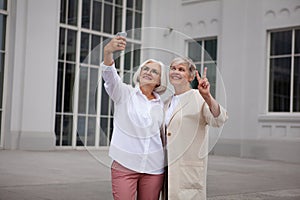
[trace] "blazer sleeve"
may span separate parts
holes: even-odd
[[[220,109],[220,113],[218,117],[214,117],[211,112],[207,103],[204,103],[203,114],[205,118],[207,124],[213,127],[220,127],[226,122],[228,118],[227,111],[219,104]]]

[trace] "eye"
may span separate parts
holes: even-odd
[[[142,68],[143,71],[148,71],[149,69],[149,67],[145,66],[143,67]]]
[[[171,70],[173,71],[176,70],[175,66],[171,66],[170,69]]]
[[[151,69],[152,74],[157,75],[159,74],[157,70],[153,69],[152,71]]]
[[[179,71],[184,72],[185,72],[185,69],[181,67],[180,66]]]

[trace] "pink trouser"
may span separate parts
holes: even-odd
[[[164,178],[164,174],[155,175],[149,174],[139,173],[126,168],[120,164],[118,162],[114,161],[111,168],[112,187],[112,191],[114,200],[135,200],[137,195],[137,200],[159,200],[160,192],[162,188]]]

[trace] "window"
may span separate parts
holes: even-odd
[[[5,61],[6,55],[6,38],[7,22],[7,18],[8,14],[7,9],[8,9],[7,0],[0,0],[0,146],[3,146],[3,142],[2,125],[3,103],[4,80]]]
[[[134,71],[134,67],[140,63],[140,55],[141,37],[139,29],[134,28],[141,28],[142,10],[142,0],[61,0],[60,21],[59,51],[58,60],[57,83],[56,116],[55,124],[56,142],[57,146],[84,146],[96,147],[109,145],[113,126],[113,104],[106,92],[104,86],[99,68],[100,63],[102,60],[102,49],[100,44],[113,37],[117,32],[124,31],[128,31],[126,52],[123,56],[117,55],[115,59],[117,70],[120,75],[126,83],[131,83]]]
[[[215,38],[212,38],[208,39],[202,39],[190,41],[188,43],[188,57],[192,59],[196,65],[198,71],[201,72],[203,71],[204,67],[207,67],[207,77],[210,83],[210,90],[213,97],[215,97],[216,91],[216,75],[217,71],[216,67],[217,63],[217,39]],[[191,84],[193,88],[197,88],[198,83],[196,79],[191,83]]]
[[[269,112],[300,112],[300,28],[293,28],[293,29],[274,31],[269,32],[269,66]]]

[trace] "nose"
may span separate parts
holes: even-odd
[[[178,74],[179,72],[180,71],[176,69],[174,70],[170,70],[170,74]]]
[[[151,70],[149,69],[144,71],[146,72],[144,73],[148,74],[151,74]]]

